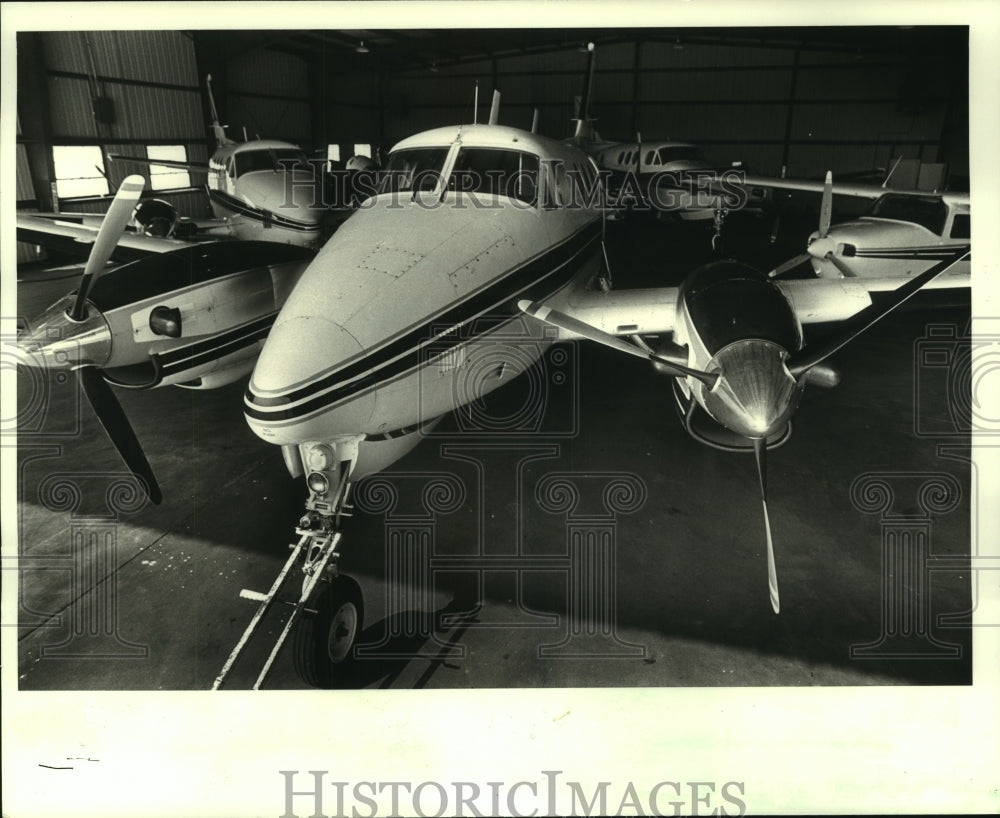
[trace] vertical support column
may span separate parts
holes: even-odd
[[[881,514],[882,581],[881,633],[877,639],[867,643],[851,645],[851,658],[937,658],[961,655],[960,645],[938,641],[931,633],[931,601],[929,567],[932,513],[947,513],[957,506],[961,498],[961,489],[957,480],[947,473],[899,473],[887,472],[862,475],[851,486],[852,503],[862,512]],[[896,509],[897,489],[906,492],[902,512]],[[916,511],[912,510],[912,497],[916,498]]]
[[[635,513],[645,504],[646,487],[637,475],[625,473],[600,473],[596,474],[552,473],[541,480],[536,489],[536,500],[543,509],[553,514],[566,514],[567,550],[570,562],[567,572],[566,634],[559,642],[540,645],[539,656],[543,658],[602,657],[613,658],[646,656],[646,646],[627,642],[616,632],[616,551],[617,515]],[[599,495],[600,501],[595,503],[595,495]]]
[[[56,203],[53,197],[53,186],[55,179],[54,161],[51,148],[53,140],[48,84],[43,48],[40,34],[36,32],[18,32],[17,37],[17,110],[21,133],[18,139],[25,146],[34,194],[38,209],[43,212],[56,210]]]
[[[148,646],[127,641],[119,632],[118,557],[117,527],[119,513],[138,511],[147,501],[133,479],[97,473],[55,473],[46,478],[39,487],[39,495],[43,505],[51,511],[70,514],[69,541],[71,551],[68,614],[69,629],[63,641],[41,646],[41,657],[128,658],[145,658],[148,654]],[[82,482],[107,481],[110,476],[115,478],[105,483],[104,494],[105,511],[86,514],[80,512],[83,501]]]
[[[386,599],[384,632],[379,642],[359,645],[356,651],[358,657],[377,655],[381,658],[409,659],[423,656],[418,649],[429,641],[445,651],[458,655],[464,654],[464,648],[441,641],[436,635],[434,625],[433,579],[431,561],[434,550],[438,515],[453,513],[465,502],[465,491],[461,482],[451,474],[419,473],[385,474],[361,481],[355,494],[355,505],[360,511],[385,516],[385,545]],[[419,507],[412,509],[400,508],[400,496],[419,497]]]
[[[782,171],[786,168],[789,162],[790,152],[790,143],[792,138],[798,79],[801,53],[800,49],[795,49],[793,55],[792,74],[790,82],[789,96],[787,106],[784,137],[782,149]]]

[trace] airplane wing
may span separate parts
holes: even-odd
[[[572,294],[564,301],[543,304],[524,301],[518,304],[522,311],[555,324],[547,310],[553,312],[553,317],[566,316],[572,320],[558,327],[560,340],[576,340],[588,337],[589,328],[614,336],[669,334],[674,331],[679,287],[665,287],[614,291],[580,291]],[[853,279],[794,279],[774,282],[784,295],[801,324],[809,324],[845,321],[870,307],[873,303],[872,294],[892,292],[901,288],[900,278],[857,278]],[[923,289],[950,288],[970,285],[966,278],[957,283],[953,276],[935,278],[923,285]]]
[[[197,162],[163,159],[151,159],[147,157],[143,157],[113,153],[109,153],[108,158],[114,161],[127,161],[148,166],[153,165],[200,171],[207,173],[209,169],[208,162]]]
[[[104,216],[84,214],[71,215],[49,214],[18,214],[16,219],[17,241],[37,245],[72,256],[87,257],[98,234]],[[112,256],[113,261],[124,262],[189,246],[191,242],[177,239],[156,237],[132,232],[124,232]]]
[[[824,192],[824,181],[761,176],[752,174],[745,174],[742,183],[745,187],[758,187],[820,194]],[[832,193],[838,195],[874,199],[892,190],[882,186],[869,183],[835,182],[832,187]]]

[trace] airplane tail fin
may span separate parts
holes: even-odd
[[[595,46],[591,41],[586,44],[587,56],[587,65],[585,71],[583,88],[574,118],[575,126],[573,139],[578,142],[582,142],[599,138],[594,127],[594,121],[590,117],[589,111],[594,65]]]
[[[227,136],[225,132],[225,127],[220,124],[219,118],[215,104],[211,83],[212,79],[211,74],[207,75],[206,84],[212,121],[212,129],[218,146],[233,144],[237,144]]]

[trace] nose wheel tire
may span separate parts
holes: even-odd
[[[364,623],[364,606],[361,588],[355,580],[346,576],[338,576],[328,583],[322,583],[308,607],[314,609],[316,613],[305,612],[297,622],[293,640],[294,667],[301,681],[311,686],[325,689],[350,686],[355,665],[354,648]]]

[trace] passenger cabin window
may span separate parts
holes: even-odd
[[[956,213],[954,217],[952,227],[950,233],[950,238],[968,239],[971,238],[971,223],[970,214]]]
[[[448,184],[448,190],[507,197],[534,205],[537,198],[539,160],[536,155],[514,150],[474,147],[464,147],[459,150]]]
[[[304,167],[308,166],[304,153],[298,150],[287,148],[272,148],[243,151],[235,154],[235,176],[238,178],[249,172],[265,171],[282,172],[287,165],[287,161],[291,160]],[[284,160],[286,165],[279,164],[279,160]]]
[[[420,190],[431,191],[437,187],[449,149],[448,147],[432,147],[397,151],[390,154],[386,168],[380,175],[379,193],[385,193]]]
[[[948,211],[943,201],[938,197],[886,194],[874,202],[867,215],[874,217],[914,223],[921,226],[938,236],[943,232]]]

